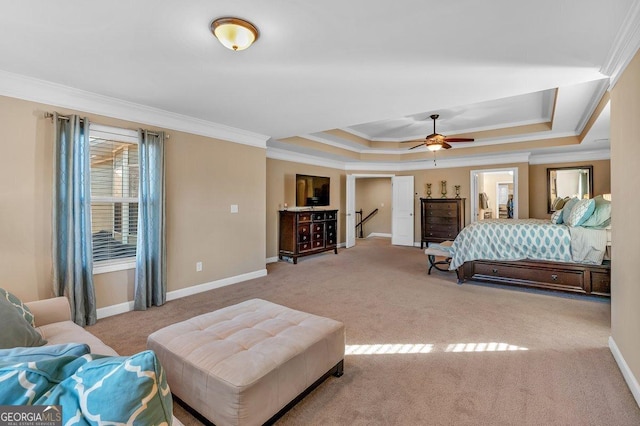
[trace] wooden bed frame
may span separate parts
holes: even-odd
[[[530,260],[508,261],[476,260],[465,263],[457,269],[458,284],[462,284],[466,280],[470,280],[502,284],[546,289],[578,294],[606,297],[610,297],[610,261],[606,261],[601,265],[592,265]]]

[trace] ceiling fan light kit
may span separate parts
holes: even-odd
[[[414,149],[422,145],[426,145],[427,149],[433,152],[437,151],[441,149],[449,149],[452,147],[446,142],[471,142],[475,140],[472,138],[449,138],[442,134],[436,133],[436,121],[439,117],[439,114],[433,114],[429,117],[433,120],[433,133],[427,136],[426,137],[424,142],[420,145],[415,146],[409,149]]]
[[[429,142],[428,140],[426,144],[428,150],[433,151],[437,151],[444,147],[443,146],[441,142],[437,141]]]
[[[215,37],[219,40],[221,44],[231,50],[237,51],[246,49],[252,45],[259,37],[259,33],[256,27],[248,21],[239,18],[229,17],[215,19],[211,24],[210,28]]]

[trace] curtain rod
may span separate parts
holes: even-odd
[[[49,112],[45,112],[44,117],[46,119],[53,119],[54,115],[53,113]],[[62,120],[69,120],[69,116],[61,115],[59,113],[58,118]],[[154,132],[148,131],[146,132],[150,134],[150,135],[155,136],[159,136],[159,134]],[[168,139],[170,138],[170,135],[165,133],[165,138]],[[137,131],[137,129],[127,129],[125,130],[130,130]]]

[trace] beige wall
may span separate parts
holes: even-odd
[[[363,219],[377,208],[378,212],[365,222],[363,229],[363,234],[365,238],[372,233],[391,234],[391,210],[392,194],[391,177],[386,177],[382,178],[356,178],[356,210],[363,209]],[[356,223],[360,217],[356,215]]]
[[[470,175],[472,170],[489,170],[497,168],[518,168],[519,210],[519,217],[524,218],[529,217],[529,163],[513,163],[481,167],[477,166],[471,167],[445,168],[439,168],[406,172],[388,172],[400,176],[414,176],[414,187],[415,191],[414,200],[414,242],[419,242],[421,238],[420,217],[420,198],[426,198],[426,183],[432,183],[432,198],[441,198],[441,181],[446,180],[447,197],[455,197],[454,185],[460,185],[460,197],[465,199],[465,224],[470,223]],[[375,171],[363,171],[357,173],[368,174],[383,174]]]
[[[529,201],[531,217],[543,219],[551,217],[547,209],[547,168],[562,167],[570,167],[586,165],[593,165],[594,196],[611,192],[611,175],[610,160],[597,160],[595,161],[588,161],[531,165],[529,168],[530,184]]]
[[[519,217],[524,218],[528,217],[529,211],[529,182],[528,163],[515,163],[513,164],[505,164],[482,167],[476,166],[472,167],[446,168],[429,169],[425,171],[415,172],[415,185],[416,191],[420,197],[425,197],[425,183],[432,183],[432,198],[440,198],[440,183],[443,179],[447,181],[447,197],[451,198],[455,197],[454,185],[460,185],[460,197],[465,199],[465,224],[471,223],[470,208],[471,203],[470,196],[470,176],[472,170],[489,170],[497,168],[518,168],[518,203]],[[415,241],[420,241],[420,209],[419,198],[416,203]]]
[[[278,251],[278,210],[283,208],[285,202],[290,206],[295,205],[295,173],[325,176],[331,177],[331,208],[339,209],[339,243],[345,242],[346,172],[342,170],[272,159],[267,159],[267,258],[277,257]],[[400,176],[414,176],[415,193],[414,200],[414,241],[420,242],[420,197],[425,197],[426,182],[432,183],[432,197],[440,197],[440,180],[447,180],[447,196],[455,197],[454,185],[461,185],[461,197],[466,199],[466,223],[470,222],[469,212],[470,176],[471,170],[479,170],[481,167],[461,167],[459,168],[444,168],[405,172],[393,172],[383,173],[372,171],[360,171],[354,174],[384,175],[393,174]],[[528,163],[508,164],[503,167],[519,167],[519,188],[520,192],[519,207],[521,217],[528,217],[528,202],[529,198],[528,183]],[[358,178],[356,182],[368,180],[372,178]],[[486,167],[490,169],[496,167]]]
[[[170,138],[166,144],[167,284],[170,291],[264,269],[265,255],[265,150],[224,141],[169,130]],[[52,297],[51,222],[53,161],[52,122],[44,117],[44,111],[73,112],[65,109],[0,96],[0,126],[3,130],[2,146],[4,155],[0,158],[0,284],[26,301]],[[133,270],[95,275],[95,282],[98,308],[133,300]],[[83,113],[94,123],[127,128],[149,127],[130,122]],[[230,204],[239,204],[239,214],[230,214]],[[203,272],[195,272],[195,261],[203,261]]]
[[[286,202],[290,208],[296,205],[296,185],[295,178],[296,174],[303,174],[330,177],[330,206],[321,208],[332,209],[338,209],[338,242],[345,242],[345,212],[346,200],[345,196],[346,182],[346,173],[342,170],[272,159],[266,159],[266,258],[273,258],[278,256],[278,239],[279,215],[278,211],[283,209]]]
[[[640,198],[637,193],[640,186],[640,174],[638,170],[640,155],[640,81],[640,52],[635,57],[626,69],[611,92],[611,156],[612,224],[612,274],[611,297],[611,333],[615,342],[636,380],[640,380],[640,285],[638,277],[638,263],[640,259],[640,223],[637,219],[637,213],[640,209]]]

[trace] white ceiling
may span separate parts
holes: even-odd
[[[100,2],[33,0],[20,2],[3,0],[0,18],[0,70],[272,137],[269,146],[278,145],[277,139],[341,129],[378,141],[413,140],[432,132],[430,114],[439,112],[438,132],[463,133],[550,120],[553,91],[559,87],[553,134],[578,134],[606,87],[609,76],[602,72],[614,46],[616,36],[638,0],[548,0],[526,1],[500,0],[462,0],[452,1],[406,0],[384,1],[363,0],[310,2],[278,0],[190,1],[149,0]],[[260,38],[253,47],[238,53],[224,48],[208,31],[212,19],[231,15],[249,20],[259,28]],[[588,140],[608,139],[608,122],[599,121],[597,137],[590,134]]]

